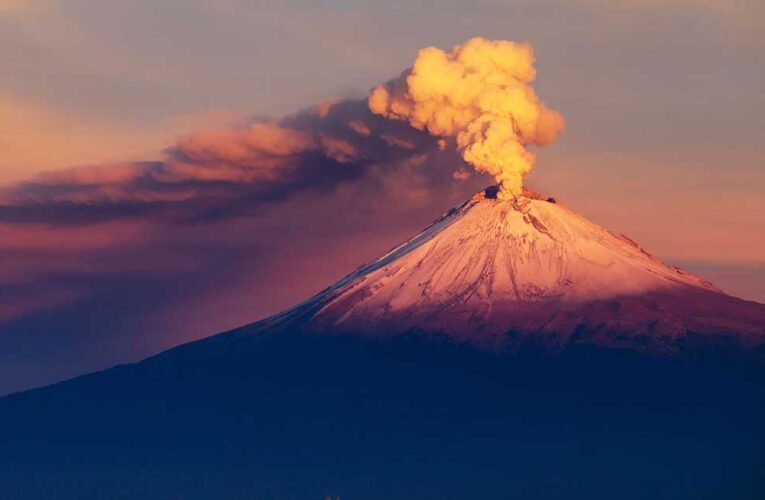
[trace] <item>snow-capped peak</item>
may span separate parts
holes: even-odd
[[[445,214],[421,233],[376,260],[360,268],[306,302],[264,322],[262,326],[299,321],[301,326],[314,330],[362,332],[386,334],[414,331],[439,333],[466,340],[495,344],[510,332],[550,336],[556,343],[567,342],[577,331],[631,338],[651,335],[665,343],[689,332],[722,336],[743,331],[742,343],[755,344],[765,340],[765,308],[759,306],[753,317],[726,318],[741,300],[726,295],[704,279],[663,263],[625,236],[617,235],[585,219],[557,201],[529,190],[511,201],[495,199],[495,189],[488,188]],[[718,306],[731,311],[715,318],[703,318]]]

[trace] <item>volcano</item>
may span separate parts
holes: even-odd
[[[413,332],[496,350],[537,347],[554,351],[581,344],[604,347],[633,349],[667,355],[686,354],[697,348],[715,346],[750,348],[765,344],[765,306],[728,296],[711,283],[684,270],[664,264],[625,235],[617,235],[585,219],[556,200],[526,189],[523,195],[510,202],[496,199],[497,187],[490,187],[443,215],[421,233],[294,308],[240,332],[249,334],[264,329],[284,328],[317,332],[350,333],[371,336],[393,336]]]
[[[293,308],[248,326],[178,347],[143,361],[0,399],[0,497],[7,498],[461,498],[711,498],[754,499],[765,495],[765,438],[764,353],[765,305],[730,297],[702,278],[662,263],[630,239],[597,226],[555,200],[527,190],[511,201],[496,199],[496,188],[488,188],[442,216],[418,235]]]

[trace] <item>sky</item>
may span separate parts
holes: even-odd
[[[763,153],[765,4],[757,0],[563,0],[284,1],[186,0],[107,2],[94,0],[0,0],[0,369],[0,394],[23,389],[141,358],[177,344],[254,321],[296,303],[417,232],[444,211],[493,181],[483,174],[452,175],[465,167],[456,153],[439,149],[434,137],[369,113],[364,101],[370,89],[395,77],[412,64],[420,48],[434,45],[446,50],[475,36],[531,43],[536,57],[536,92],[566,118],[566,130],[555,143],[535,151],[538,161],[526,184],[557,198],[599,224],[630,237],[664,260],[703,275],[731,294],[765,303],[765,157]],[[367,136],[347,128],[351,120],[371,126]]]

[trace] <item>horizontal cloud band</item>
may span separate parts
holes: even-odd
[[[211,217],[240,214],[263,203],[285,199],[310,190],[329,190],[341,183],[360,179],[373,170],[378,174],[387,169],[392,174],[397,170],[428,159],[439,163],[441,170],[422,166],[423,175],[449,177],[459,162],[454,156],[439,150],[436,139],[401,122],[389,120],[371,113],[364,100],[332,100],[302,111],[276,122],[254,121],[243,127],[201,132],[182,138],[166,150],[162,161],[84,166],[42,174],[31,180],[5,189],[0,194],[0,221],[13,222],[56,220],[67,222],[82,222],[148,214],[184,218]]]

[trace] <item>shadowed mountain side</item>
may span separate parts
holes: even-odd
[[[485,317],[476,317],[475,311],[466,306],[452,309],[452,321],[415,312],[402,315],[391,313],[379,322],[377,334],[383,335],[404,331],[410,326],[435,335],[445,335],[459,343],[468,343],[491,351],[512,352],[529,348],[555,352],[576,346],[587,345],[605,348],[629,349],[666,356],[694,357],[709,354],[718,355],[727,350],[733,352],[762,346],[765,321],[765,305],[710,291],[687,288],[681,291],[659,291],[574,303],[563,301],[498,301]],[[303,328],[307,331],[333,331],[332,320],[307,321]],[[351,326],[343,324],[335,327],[338,331],[353,332],[353,326],[376,337],[363,322]],[[252,332],[275,325],[268,323],[252,325]],[[487,329],[487,325],[503,324],[504,330]],[[308,311],[300,311],[302,318]],[[291,328],[302,328],[294,323]]]
[[[559,355],[496,355],[433,337],[427,340],[416,334],[380,341],[347,335],[308,335],[285,331],[252,335],[222,335],[177,348],[145,361],[0,399],[0,496],[11,498],[321,498],[328,493],[346,498],[637,498],[762,498],[765,403],[761,389],[763,367],[742,360],[697,362],[651,358],[628,351],[573,349]]]

